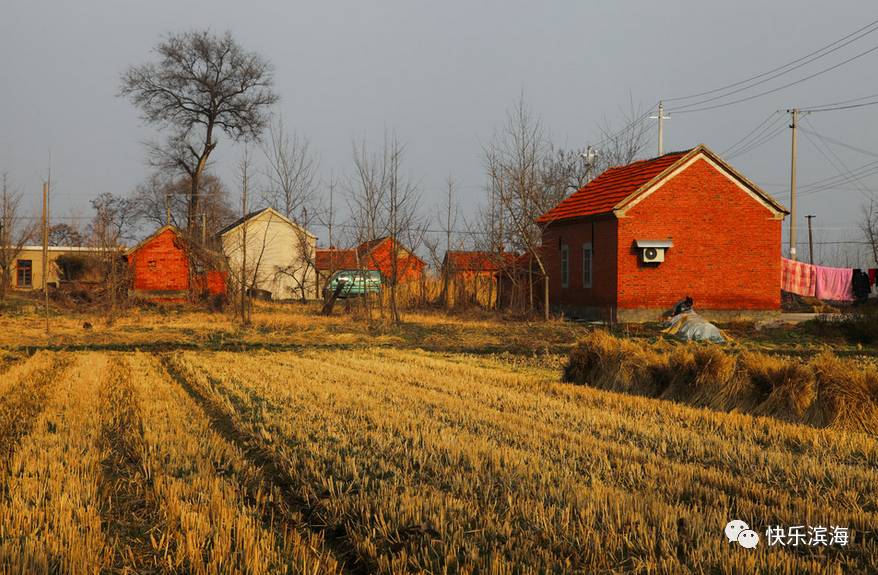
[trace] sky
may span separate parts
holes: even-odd
[[[156,136],[130,102],[118,96],[120,77],[127,67],[153,60],[152,50],[164,34],[194,29],[229,30],[243,47],[260,53],[273,64],[278,113],[291,129],[309,138],[319,161],[322,180],[342,182],[353,173],[352,142],[363,140],[377,149],[387,131],[395,132],[406,147],[404,171],[421,188],[423,212],[438,215],[449,175],[457,182],[460,213],[471,221],[484,194],[483,148],[500,128],[508,111],[521,96],[559,147],[578,148],[601,141],[599,124],[623,127],[630,104],[645,111],[664,98],[672,118],[665,123],[665,151],[686,149],[703,142],[721,154],[778,110],[820,105],[878,94],[878,50],[775,93],[712,110],[682,113],[702,98],[671,100],[735,83],[798,59],[878,19],[878,10],[872,2],[755,1],[573,2],[368,0],[324,2],[279,2],[81,0],[76,2],[0,0],[0,168],[27,197],[30,213],[37,216],[39,193],[51,161],[54,221],[84,222],[91,214],[89,200],[104,192],[127,195],[150,174],[144,142]],[[878,105],[854,109],[810,114],[801,125],[813,133],[799,135],[799,185],[844,174],[877,159]],[[812,213],[818,260],[844,265],[858,265],[857,245],[832,243],[861,239],[856,226],[878,175],[799,195],[799,224],[804,231],[805,215]],[[789,201],[790,133],[776,113],[766,125],[775,137],[730,160],[734,166],[786,205]],[[802,78],[877,46],[877,32],[777,79],[711,104],[748,96]],[[213,157],[213,171],[237,194],[236,168],[242,149],[223,137]],[[656,127],[650,119],[646,156],[656,155]],[[325,243],[325,229],[314,230]]]

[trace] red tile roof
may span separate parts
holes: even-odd
[[[458,271],[475,271],[490,272],[499,271],[503,266],[508,265],[515,259],[516,254],[506,252],[499,254],[491,252],[479,251],[448,251],[445,257],[445,265],[450,265],[453,270]]]
[[[315,265],[318,270],[355,269],[358,267],[356,253],[355,249],[343,249],[332,248],[328,249],[317,249],[315,256]]]
[[[577,191],[562,201],[556,206],[538,218],[537,222],[544,223],[571,218],[608,213],[620,202],[688,154],[691,150],[669,153],[653,159],[638,161],[625,166],[611,167]]]
[[[345,249],[331,248],[316,249],[315,258],[315,263],[317,270],[323,270],[356,269],[362,266],[370,266],[365,269],[377,270],[378,266],[369,256],[383,243],[390,240],[389,236],[362,243],[355,248]],[[423,264],[422,260],[409,252],[413,259]],[[401,249],[405,249],[402,245],[398,244]]]

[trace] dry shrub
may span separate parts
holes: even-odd
[[[826,350],[808,363],[792,358],[775,357],[756,352],[731,353],[720,346],[688,343],[675,346],[669,350],[665,346],[635,343],[600,331],[587,335],[571,353],[563,372],[565,381],[611,390],[655,397],[722,411],[738,411],[812,425],[873,433],[878,432],[878,367],[859,365],[856,361],[841,359]]]

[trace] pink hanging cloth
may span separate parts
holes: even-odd
[[[820,266],[815,266],[816,270],[815,293],[816,297],[822,300],[843,301],[851,301],[854,299],[852,283],[853,270],[849,268],[835,268]]]
[[[804,296],[815,297],[816,270],[815,266],[805,263],[784,258],[782,258],[782,267],[781,290]]]

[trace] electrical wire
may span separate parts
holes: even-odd
[[[754,128],[744,136],[731,145],[721,152],[721,156],[725,156],[732,152],[736,148],[740,145],[752,135],[757,132],[760,128],[771,120],[775,115],[779,114],[779,111],[773,111]]]
[[[821,48],[788,63],[751,77],[725,86],[686,96],[681,96],[663,99],[666,102],[685,100],[712,94],[742,85],[775,73],[780,71],[827,50],[848,39],[878,24],[878,20],[874,20],[868,24],[829,44]],[[863,36],[859,36],[851,41],[854,41]],[[865,33],[867,34],[874,31],[874,29]],[[837,49],[844,46],[839,46]],[[825,55],[832,52],[827,52]]]
[[[683,114],[711,110],[749,101],[787,88],[804,82],[831,71],[878,50],[878,46],[875,46],[865,51],[859,53],[831,66],[818,71],[797,80],[784,84],[778,87],[741,98],[727,102],[706,106],[696,107],[705,103],[726,97],[734,92],[718,97],[691,104],[694,108],[672,111],[676,114]]]
[[[786,130],[786,125],[779,125],[772,132],[766,135],[760,140],[753,142],[746,147],[739,150],[734,153],[727,156],[727,159],[732,160],[762,146],[776,138]]]

